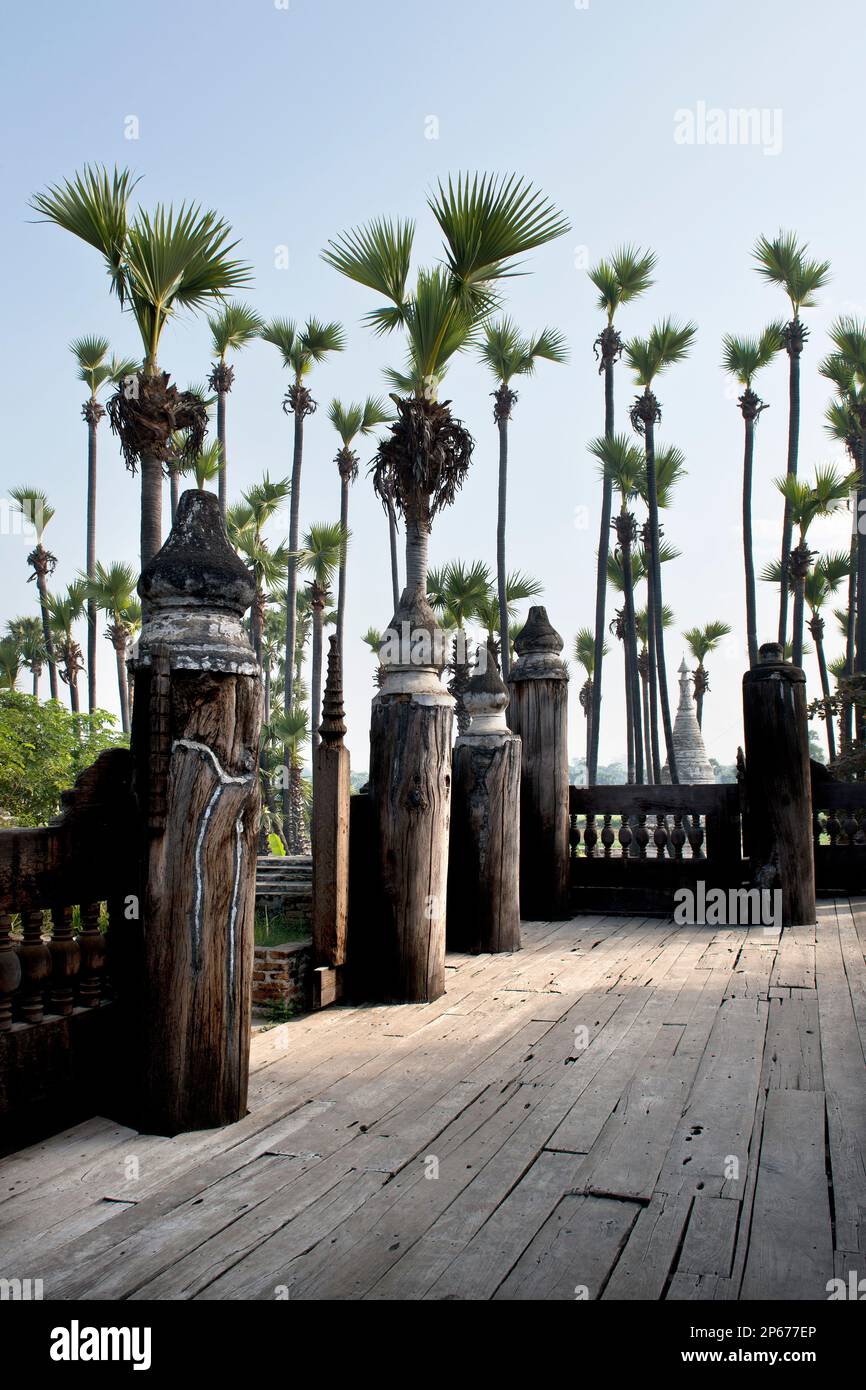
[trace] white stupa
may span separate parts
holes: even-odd
[[[700,727],[697,720],[691,688],[691,675],[683,657],[679,671],[680,697],[673,730],[673,740],[679,783],[684,784],[706,784],[715,782],[715,776],[706,754]],[[667,783],[671,781],[668,763],[664,763],[661,774],[662,783]]]

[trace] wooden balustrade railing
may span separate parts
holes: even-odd
[[[0,1034],[70,1016],[80,1009],[95,1009],[108,998],[107,939],[101,924],[103,902],[107,905],[110,932],[126,922],[132,881],[129,844],[133,834],[129,782],[129,756],[126,749],[107,750],[79,777],[74,788],[63,794],[63,814],[46,828],[0,830]]]
[[[812,808],[816,879],[818,887],[823,892],[866,893],[866,783],[837,783],[823,779],[812,783]]]

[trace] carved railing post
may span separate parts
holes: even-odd
[[[21,980],[21,968],[17,952],[11,942],[10,937],[12,919],[10,913],[0,911],[0,1032],[12,1030],[12,997],[19,988]]]
[[[806,688],[804,671],[783,660],[782,647],[770,642],[759,648],[759,663],[743,675],[743,699],[747,800],[748,848],[753,882],[763,887],[781,887],[783,925],[813,924],[816,919],[815,882]]]
[[[341,998],[343,986],[342,972],[346,961],[346,934],[348,915],[349,869],[350,759],[343,741],[345,733],[340,650],[337,636],[331,636],[320,733],[321,741],[314,753],[315,765],[312,829],[313,883],[313,915],[312,932],[314,959],[313,1002],[317,1008]]]
[[[508,729],[505,714],[509,693],[486,646],[480,647],[478,665],[464,692],[463,703],[471,722],[468,732],[459,736],[454,747],[448,907],[448,942],[452,948],[477,953],[515,951],[520,947],[520,909],[519,905],[521,740]]]
[[[65,1017],[72,1013],[75,1000],[75,985],[79,973],[81,958],[79,944],[73,936],[73,910],[70,905],[52,907],[52,933],[49,947],[52,963],[50,1002],[50,1012]]]
[[[569,786],[567,732],[568,675],[560,656],[564,642],[550,623],[544,606],[531,607],[526,623],[515,642],[518,658],[509,675],[510,701],[508,716],[509,727],[523,740],[520,815],[520,906],[523,919],[549,919],[567,915],[569,884]]]
[[[101,1001],[103,990],[103,978],[107,962],[106,940],[99,928],[100,908],[99,903],[81,905],[81,930],[78,941],[81,957],[79,992],[80,1004],[84,1007],[97,1007]]]
[[[378,979],[371,979],[376,996],[390,1002],[420,1002],[436,1000],[444,991],[447,876],[451,778],[451,745],[454,701],[441,684],[439,673],[443,666],[442,637],[422,588],[412,593],[406,589],[379,654],[385,677],[371,709],[370,790],[382,892],[381,921],[373,947],[378,956]]]
[[[22,941],[18,949],[21,977],[20,1007],[23,1020],[30,1024],[40,1023],[44,1016],[44,993],[52,966],[50,948],[43,939],[43,911],[39,909],[27,909],[22,914]]]
[[[213,1127],[239,1120],[246,1110],[248,1072],[256,846],[259,805],[257,757],[261,717],[261,674],[240,619],[255,596],[250,573],[229,545],[216,494],[190,490],[181,497],[168,541],[143,570],[139,585],[145,615],[134,666],[136,689],[132,742],[135,792],[142,834],[140,999],[138,1029],[141,1042],[141,1109],[138,1124],[158,1133]]]

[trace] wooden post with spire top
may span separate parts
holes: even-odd
[[[520,813],[520,911],[525,920],[546,920],[567,916],[570,872],[569,853],[569,782],[567,730],[568,673],[560,657],[564,639],[553,629],[544,606],[533,606],[515,643],[518,659],[508,675],[511,698],[508,710],[508,725],[522,739],[522,760]]]
[[[520,948],[520,909],[519,905],[521,741],[507,727],[505,712],[510,696],[488,647],[480,646],[475,673],[470,678],[462,700],[471,722],[468,732],[459,736],[454,747],[448,900],[448,944],[451,949],[478,953],[515,951]]]
[[[312,930],[314,961],[312,1006],[319,1008],[339,1000],[343,993],[343,971],[346,961],[346,937],[348,913],[349,868],[350,754],[343,741],[345,733],[340,645],[337,635],[329,638],[327,675],[320,728],[321,743],[316,747],[312,827],[313,883],[313,917]]]
[[[139,988],[131,1044],[140,1052],[139,1094],[134,1097],[136,1127],[160,1134],[217,1127],[241,1119],[246,1112],[249,1055],[256,853],[259,801],[257,762],[262,704],[261,674],[241,619],[255,597],[251,575],[229,543],[216,494],[193,490],[183,493],[169,538],[144,569],[138,586],[143,608],[143,623],[134,665],[136,692],[132,732],[133,789],[139,812],[141,879],[140,887]]]

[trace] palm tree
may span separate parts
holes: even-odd
[[[623,582],[624,607],[621,626],[624,647],[628,780],[639,784],[644,782],[644,753],[640,713],[639,675],[637,661],[632,554],[637,536],[636,520],[629,508],[630,502],[638,496],[643,452],[623,435],[611,434],[595,439],[588,448],[600,465],[600,471],[612,490],[616,489],[620,498],[620,509],[614,523],[617,539],[614,557],[620,563]]]
[[[579,699],[586,721],[586,752],[587,768],[592,740],[592,700],[595,663],[595,650],[594,633],[588,628],[583,628],[575,635],[573,652],[575,660],[583,667],[586,679],[579,693]],[[608,649],[605,643],[605,655]]]
[[[693,673],[694,681],[693,691],[698,725],[702,727],[703,702],[705,693],[709,690],[708,674],[704,664],[706,657],[716,650],[720,642],[731,633],[731,626],[722,620],[714,620],[701,627],[695,627],[684,632],[683,637],[697,665]]]
[[[652,251],[643,251],[631,246],[616,248],[610,259],[603,259],[588,271],[590,279],[598,291],[597,308],[606,314],[605,327],[595,340],[594,351],[599,364],[599,374],[604,374],[605,410],[605,437],[613,436],[615,429],[614,396],[614,368],[623,351],[622,341],[614,321],[619,307],[639,297],[651,287],[656,258]],[[587,771],[588,784],[593,785],[597,779],[603,658],[604,654],[607,560],[610,544],[613,484],[604,478],[596,579],[595,646],[592,727],[592,746]]]
[[[221,452],[218,439],[205,444],[190,457],[184,453],[184,445],[180,445],[181,450],[175,476],[191,475],[195,481],[195,489],[206,492],[208,483],[219,477],[221,466]]]
[[[200,311],[249,282],[250,268],[231,256],[237,242],[230,242],[231,228],[214,213],[184,203],[178,210],[158,205],[152,214],[140,208],[130,221],[128,201],[136,182],[128,170],[87,167],[71,179],[34,196],[30,205],[47,220],[76,235],[101,253],[121,307],[130,309],[143,342],[143,363],[137,375],[126,379],[108,404],[109,421],[119,438],[126,465],[134,472],[140,465],[142,481],[141,520],[141,568],[160,549],[162,530],[162,471],[171,459],[171,435],[178,430],[186,434],[188,457],[200,452],[206,426],[206,412],[200,399],[171,385],[168,374],[160,371],[158,360],[161,338],[167,322],[181,310]]]
[[[742,497],[742,522],[746,601],[746,622],[749,666],[756,666],[758,659],[756,595],[752,533],[752,488],[755,430],[761,412],[767,407],[751,387],[757,372],[767,365],[781,348],[785,332],[783,324],[770,324],[757,339],[727,335],[723,339],[723,367],[744,389],[738,400],[745,428]]]
[[[349,489],[358,474],[358,457],[351,447],[357,435],[368,436],[379,426],[392,421],[393,417],[381,399],[369,396],[363,404],[355,403],[345,406],[336,397],[332,400],[329,409],[329,419],[341,440],[341,447],[335,458],[341,482],[341,497],[340,520],[344,533],[348,535]],[[344,546],[340,561],[338,586],[337,631],[339,650],[343,660],[344,619],[345,615],[347,554]]]
[[[654,452],[657,505],[660,512],[671,505],[673,489],[685,472],[683,453],[675,446],[666,446]],[[654,643],[648,647],[648,673],[652,761],[654,782],[660,782],[662,763],[658,732],[659,692]],[[648,564],[652,546],[650,525],[648,519],[641,528],[643,547],[641,555],[641,578],[649,579]],[[639,496],[648,508],[649,480],[644,456],[638,486]],[[651,585],[648,581],[646,606],[650,633],[655,633],[654,621],[656,609]],[[661,540],[659,547],[659,560],[662,564],[679,557],[679,552]],[[659,525],[659,536],[663,531]]]
[[[806,577],[804,589],[805,600],[810,612],[809,629],[815,643],[823,699],[829,762],[834,762],[836,757],[835,734],[830,702],[832,698],[824,642],[825,622],[820,612],[850,572],[850,554],[843,552],[821,555]]]
[[[508,641],[509,657],[513,659],[514,641],[524,624],[517,620],[517,604],[530,598],[542,596],[543,586],[539,581],[519,571],[514,571],[506,577],[506,598],[508,606]],[[492,657],[501,665],[499,625],[500,620],[497,588],[492,583],[486,595],[475,607],[474,620],[485,630],[485,644]]]
[[[427,596],[431,606],[444,627],[455,630],[449,667],[452,675],[448,688],[454,698],[458,733],[468,732],[469,720],[463,701],[472,669],[465,631],[466,623],[476,617],[491,590],[492,578],[488,565],[476,560],[470,566],[459,560],[448,562],[441,570],[430,570],[427,579]]]
[[[341,557],[349,537],[340,523],[319,523],[311,526],[303,538],[301,550],[297,557],[301,567],[312,575],[308,588],[312,613],[311,727],[314,747],[320,742],[318,731],[321,718],[323,636],[325,603],[330,599],[334,577],[338,573]]]
[[[52,634],[55,641],[55,649],[63,664],[61,676],[69,687],[71,712],[75,714],[79,713],[80,707],[78,687],[78,674],[84,669],[81,648],[75,638],[74,627],[84,614],[87,594],[87,580],[81,579],[73,582],[68,588],[65,595],[47,594],[47,603]]]
[[[836,384],[840,399],[828,411],[829,431],[844,442],[859,474],[857,481],[856,514],[852,528],[852,557],[856,562],[856,580],[852,569],[849,593],[849,625],[848,656],[851,675],[854,670],[854,646],[856,645],[857,670],[866,670],[866,545],[860,543],[861,518],[866,494],[866,323],[851,316],[845,316],[834,321],[830,329],[830,335],[835,351],[822,363],[821,372]]]
[[[24,485],[10,491],[10,495],[17,509],[34,530],[36,544],[26,560],[34,571],[30,578],[36,582],[42,619],[42,628],[49,669],[50,699],[58,700],[58,682],[47,600],[47,575],[54,573],[58,559],[42,545],[45,529],[55,514],[43,490]]]
[[[382,645],[383,635],[380,630],[370,626],[362,636],[361,640],[370,650],[376,658],[376,665],[375,680],[377,687],[381,685],[383,677],[382,667],[379,658],[379,652]]]
[[[88,428],[86,567],[88,577],[92,578],[95,572],[96,550],[97,453],[97,428],[105,413],[105,409],[98,398],[101,388],[107,384],[116,385],[137,370],[137,363],[132,359],[109,358],[109,339],[93,336],[74,340],[70,347],[78,365],[78,377],[89,389],[89,395],[82,408],[82,414]],[[93,713],[96,707],[97,654],[97,631],[96,608],[93,600],[88,600],[87,611],[88,636],[87,651],[88,701],[89,712]]]
[[[219,500],[223,518],[227,511],[227,467],[226,410],[227,396],[234,382],[234,368],[227,360],[228,351],[239,351],[260,334],[264,323],[249,305],[234,300],[223,304],[216,315],[208,318],[208,325],[211,331],[211,350],[215,358],[207,384],[217,395],[217,434],[220,456],[219,481]]]
[[[273,319],[262,328],[260,337],[279,349],[284,367],[293,374],[283,402],[283,412],[294,415],[294,430],[289,537],[289,555],[286,596],[286,622],[284,707],[290,711],[295,702],[294,675],[297,617],[297,576],[300,524],[301,477],[303,456],[304,420],[318,408],[307,384],[313,366],[323,362],[331,353],[343,350],[345,343],[344,331],[336,321],[325,324],[311,317],[300,332],[295,323],[287,319]],[[283,801],[284,817],[287,822],[290,817],[289,788],[286,784]]]
[[[638,656],[638,669],[640,677],[643,714],[644,745],[647,750],[652,750],[654,783],[660,782],[661,768],[658,745],[657,710],[653,710],[650,683],[649,645],[651,625],[648,593],[648,603],[636,612],[635,619],[636,633],[641,646]],[[662,629],[666,630],[674,625],[675,618],[673,610],[665,603],[662,610]],[[646,578],[645,561],[645,552],[641,551],[639,555],[641,570],[640,578]],[[663,563],[667,558],[666,548],[663,542],[661,558]],[[649,769],[650,755],[648,751],[647,757]]]
[[[287,713],[283,710],[273,713],[270,722],[262,733],[269,748],[280,748],[284,749],[289,812],[283,822],[283,830],[291,854],[310,853],[304,813],[304,796],[301,759],[301,750],[309,738],[308,713],[297,705]]]
[[[518,395],[511,387],[511,381],[518,376],[532,375],[540,359],[562,364],[568,359],[564,336],[555,329],[546,328],[534,338],[524,338],[513,321],[506,317],[486,323],[479,352],[480,359],[493,375],[495,382],[493,417],[499,431],[499,462],[497,530],[497,589],[500,612],[500,640],[508,628],[508,602],[506,596],[506,561],[505,557],[508,451],[508,426]],[[501,642],[502,676],[507,680],[509,672],[509,657],[508,642]]]
[[[374,489],[385,502],[389,497],[404,519],[406,532],[406,588],[394,617],[398,632],[402,620],[432,632],[436,625],[426,597],[429,537],[432,520],[439,511],[452,503],[465,478],[475,442],[437,393],[453,356],[473,346],[478,332],[500,305],[499,283],[515,270],[515,258],[565,233],[567,219],[521,178],[462,175],[428,196],[428,205],[443,235],[444,263],[418,270],[414,290],[407,289],[414,236],[414,223],[379,220],[330,242],[322,257],[339,272],[375,291],[386,302],[367,314],[367,320],[380,335],[401,328],[408,342],[408,361],[404,372],[388,372],[398,417],[378,449],[373,468]]]
[[[41,621],[34,617],[27,616],[7,621],[7,635],[15,642],[22,662],[30,670],[32,677],[32,693],[34,698],[38,700],[39,692],[39,681],[47,659],[47,655]]]
[[[285,585],[289,558],[287,546],[283,543],[272,549],[263,536],[265,526],[278,513],[289,496],[291,489],[289,479],[272,480],[266,472],[262,481],[250,487],[242,496],[241,502],[228,510],[227,521],[229,537],[250,567],[256,587],[256,596],[251,613],[251,635],[258,662],[262,663],[262,643],[267,590],[276,590]]]
[[[790,550],[787,572],[782,572],[781,565],[766,567],[762,577],[783,587],[790,586],[794,594],[792,646],[792,659],[795,666],[803,666],[803,633],[805,598],[805,583],[814,554],[808,546],[807,537],[810,526],[815,519],[832,515],[846,503],[851,489],[857,482],[857,474],[841,474],[832,466],[819,466],[815,471],[814,482],[810,484],[790,474],[775,480],[775,485],[784,498],[793,523],[798,527],[798,544]]]
[[[780,231],[775,238],[759,237],[753,252],[757,270],[764,280],[783,289],[790,303],[792,318],[783,328],[783,342],[789,357],[789,420],[786,476],[796,478],[798,463],[800,413],[800,355],[809,332],[800,319],[800,309],[815,306],[817,292],[829,279],[830,262],[808,258],[808,244],[799,244],[795,233]],[[790,501],[785,498],[781,555],[781,573],[787,572],[791,547],[793,520]],[[780,588],[779,643],[784,645],[787,635],[788,590],[784,583]]]
[[[662,627],[654,621],[654,615],[662,612],[661,570],[658,554],[660,541],[654,431],[661,414],[660,405],[652,389],[656,377],[670,366],[686,358],[691,350],[697,331],[694,324],[678,325],[668,318],[654,326],[646,339],[634,338],[625,345],[625,355],[637,383],[645,389],[636,399],[629,414],[634,429],[644,437],[649,529],[649,578],[652,592],[651,621],[653,632],[649,648],[651,677],[655,659],[668,765],[672,784],[678,784],[678,775],[673,741]]]
[[[19,646],[13,637],[8,636],[0,640],[0,689],[15,691],[20,670],[21,656]]]
[[[126,659],[131,638],[141,619],[141,609],[135,597],[137,577],[133,568],[122,562],[115,562],[106,567],[97,561],[95,577],[87,585],[87,594],[93,597],[99,610],[107,614],[108,624],[105,635],[114,648],[116,661],[122,730],[127,735],[130,730],[130,707],[126,665]]]

